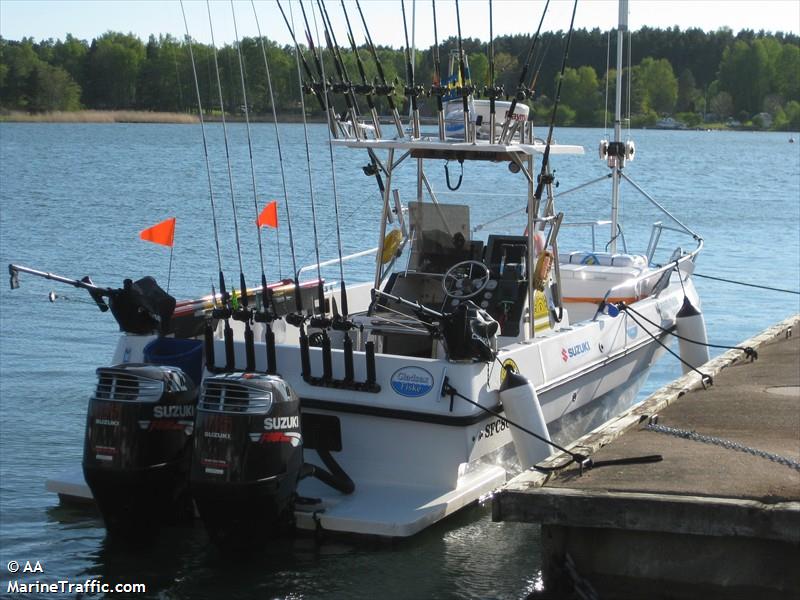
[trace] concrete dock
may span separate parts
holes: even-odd
[[[800,598],[800,318],[799,314],[740,344],[757,349],[758,359],[752,363],[740,350],[730,350],[699,369],[713,378],[713,385],[704,390],[697,373],[690,373],[653,394],[647,400],[574,443],[569,450],[588,456],[599,466],[580,472],[574,463],[554,472],[526,471],[508,483],[493,499],[493,519],[542,523],[543,597],[614,598]],[[603,462],[660,454],[661,462],[624,464]],[[549,471],[570,461],[563,453],[537,465]]]

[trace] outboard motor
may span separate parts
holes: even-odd
[[[189,490],[189,479],[197,390],[191,379],[178,367],[138,364],[123,364],[117,366],[97,369],[98,380],[96,390],[89,403],[83,458],[83,472],[110,534],[130,539],[144,539],[155,533],[161,526],[191,520],[193,512]]]
[[[297,485],[303,466],[303,454],[299,399],[293,389],[280,377],[254,373],[234,373],[205,378],[199,403],[191,475],[191,488],[198,510],[212,541],[225,549],[243,549],[260,545],[294,525],[294,507]]]

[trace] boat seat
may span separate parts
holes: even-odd
[[[590,264],[562,263],[560,267],[563,301],[572,306],[570,310],[576,313],[576,318],[585,313],[593,313],[610,289],[619,286],[607,300],[612,303],[621,302],[632,303],[647,295],[653,282],[648,279],[633,281],[647,270],[645,266],[617,266]],[[584,305],[585,311],[575,305]]]
[[[606,252],[591,252],[578,251],[568,254],[563,254],[558,257],[561,264],[572,264],[592,266],[597,265],[601,266],[622,267],[633,267],[641,269],[647,266],[647,261],[646,257],[639,255],[622,254],[618,253],[613,254]]]

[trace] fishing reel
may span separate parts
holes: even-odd
[[[523,102],[528,99],[533,98],[535,92],[531,89],[521,85],[518,88],[516,92],[515,97],[518,102]]]
[[[443,97],[447,93],[448,89],[446,86],[438,85],[432,85],[429,90],[429,96],[434,97]]]
[[[363,83],[361,84],[357,84],[353,85],[353,89],[356,94],[367,96],[375,93],[375,86],[367,83]]]
[[[389,85],[388,83],[381,85],[375,85],[374,90],[375,94],[379,96],[390,96],[394,94],[395,90],[395,84]]]
[[[348,82],[335,82],[329,79],[328,84],[328,89],[332,90],[336,94],[349,94],[353,86]]]
[[[404,86],[404,95],[412,97],[426,97],[426,91],[423,85],[415,85],[413,86]]]
[[[503,98],[505,95],[504,87],[501,83],[500,85],[489,86],[485,86],[482,91],[483,95],[490,99],[494,99]]]

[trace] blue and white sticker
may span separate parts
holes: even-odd
[[[392,376],[390,382],[392,389],[397,393],[403,396],[410,397],[420,397],[425,395],[433,389],[434,379],[431,373],[420,367],[411,366],[398,369]]]

